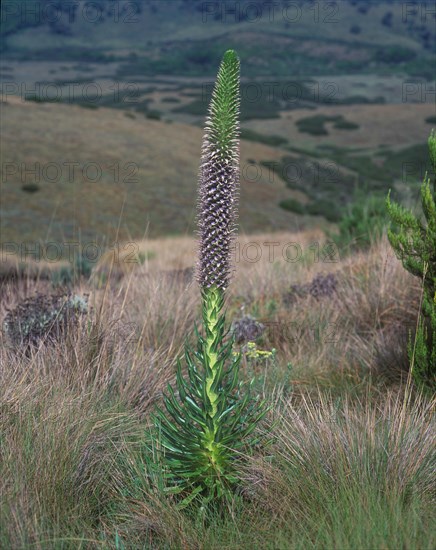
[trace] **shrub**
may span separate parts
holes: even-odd
[[[347,210],[344,216],[339,220],[339,235],[329,235],[342,251],[352,252],[358,250],[368,250],[372,241],[381,236],[384,227],[387,221],[385,202],[383,198],[374,194],[369,194],[365,189],[358,189],[355,194],[352,202],[347,206]]]
[[[159,111],[155,110],[152,110],[145,113],[146,118],[152,120],[160,120],[161,118],[161,114]]]
[[[298,128],[301,133],[308,133],[315,136],[328,135],[328,131],[325,129],[324,124],[329,117],[322,115],[315,115],[310,117],[306,117],[297,121],[296,124]]]
[[[417,385],[428,385],[436,387],[436,176],[433,183],[433,193],[430,187],[430,178],[426,172],[421,189],[421,198],[422,208],[426,222],[425,224],[411,212],[396,203],[391,203],[389,194],[386,203],[391,220],[397,227],[396,231],[391,227],[388,232],[388,238],[396,254],[402,261],[404,268],[421,279],[423,286],[422,309],[423,318],[419,320],[414,347],[410,341],[408,349],[412,375]],[[433,171],[436,172],[436,134],[433,130],[428,140],[429,154]]]
[[[97,110],[99,107],[99,105],[95,103],[88,103],[84,102],[86,103],[80,103],[80,107],[92,110]]]
[[[306,212],[311,215],[321,216],[325,217],[329,221],[334,223],[340,220],[340,214],[337,206],[334,202],[327,199],[318,199],[306,205]]]
[[[386,26],[387,27],[392,27],[393,19],[393,13],[391,12],[386,12],[381,20],[382,25]]]
[[[93,264],[85,257],[80,253],[75,259],[73,264],[68,266],[63,266],[58,270],[54,271],[52,274],[52,283],[54,287],[71,286],[79,282],[81,278],[89,279],[91,275]]]
[[[288,143],[287,139],[281,136],[273,135],[264,135],[249,129],[243,129],[240,134],[240,138],[245,140],[263,143],[267,145],[275,146],[279,146],[284,145]]]
[[[317,136],[320,135],[328,135],[328,132],[325,128],[325,123],[330,122],[334,123],[333,127],[337,129],[343,129],[347,130],[358,129],[359,125],[345,120],[342,115],[328,116],[320,114],[298,120],[296,124],[300,132],[307,133]]]
[[[385,47],[377,49],[374,56],[375,61],[388,64],[396,64],[405,62],[410,61],[416,58],[416,52],[408,48],[396,46]]]
[[[22,190],[28,193],[30,193],[32,194],[40,190],[40,186],[38,184],[34,183],[30,183],[22,186]]]
[[[288,306],[292,306],[300,299],[306,298],[310,296],[317,300],[325,298],[331,298],[335,296],[337,291],[337,277],[332,273],[325,275],[321,273],[316,275],[310,283],[302,284],[292,284],[289,291],[283,295],[283,302]]]
[[[168,96],[163,98],[162,97],[162,102],[165,103],[180,103],[180,99],[176,97]]]
[[[340,121],[335,122],[334,127],[335,129],[350,130],[354,130],[359,128],[360,126],[357,124],[353,122],[347,121],[344,119],[338,120]]]
[[[10,341],[16,349],[28,353],[31,347],[39,345],[41,341],[52,342],[57,340],[64,334],[67,327],[70,323],[77,324],[79,317],[88,311],[86,299],[80,295],[64,294],[56,294],[54,295],[40,295],[27,299],[6,315],[3,325],[4,330]]]
[[[250,315],[245,315],[240,319],[236,320],[232,323],[231,330],[234,336],[235,342],[236,344],[240,344],[249,342],[253,342],[262,336],[265,330],[265,326]]]
[[[306,213],[305,205],[304,205],[297,200],[292,198],[290,198],[282,201],[280,201],[279,206],[284,209],[298,214],[303,215]]]

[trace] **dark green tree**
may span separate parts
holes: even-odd
[[[423,288],[422,305],[421,309],[422,315],[418,323],[417,331],[414,343],[409,341],[408,351],[414,381],[419,385],[425,385],[435,388],[436,384],[436,174],[436,134],[433,129],[428,140],[429,152],[434,181],[432,190],[430,176],[426,173],[421,188],[421,202],[425,221],[420,219],[401,205],[391,202],[388,194],[386,205],[392,222],[397,228],[388,230],[388,238],[397,256],[408,271],[422,280]]]

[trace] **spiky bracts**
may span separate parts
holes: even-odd
[[[209,114],[206,122],[199,178],[198,223],[199,245],[199,257],[197,267],[197,278],[201,288],[217,287],[224,290],[228,286],[231,270],[230,258],[232,242],[236,228],[239,175],[239,125],[238,120],[240,101],[239,80],[240,62],[234,50],[228,50],[224,56],[217,77],[209,109]]]

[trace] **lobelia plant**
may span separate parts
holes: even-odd
[[[165,411],[158,409],[156,419],[172,492],[183,495],[182,505],[187,505],[198,495],[205,502],[230,494],[237,482],[235,464],[242,451],[258,441],[253,432],[267,410],[265,403],[251,398],[248,387],[242,396],[244,388],[239,379],[240,354],[233,354],[234,337],[226,328],[224,308],[226,291],[232,271],[230,255],[236,227],[239,173],[239,124],[238,120],[240,100],[239,83],[240,62],[234,50],[228,50],[222,59],[211,100],[203,142],[198,191],[198,216],[199,255],[197,267],[197,279],[201,290],[203,335],[195,326],[197,349],[192,349],[186,342],[184,356],[187,368],[187,378],[183,378],[181,360],[177,365],[177,394],[170,385],[164,398]]]

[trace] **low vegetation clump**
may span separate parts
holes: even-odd
[[[92,262],[84,255],[80,254],[76,254],[73,261],[69,265],[65,265],[52,271],[51,276],[52,283],[54,288],[71,288],[83,278],[87,279],[91,276],[92,270],[94,266],[94,262]]]
[[[298,201],[298,200],[291,198],[289,198],[279,202],[280,207],[291,212],[293,212],[302,215],[306,214],[306,210],[305,205]]]
[[[370,194],[366,189],[357,189],[351,203],[347,205],[345,212],[339,221],[338,225],[339,233],[331,235],[341,252],[345,254],[358,250],[364,250],[369,248],[372,242],[380,238],[388,222],[386,207],[384,198],[376,194]]]
[[[261,323],[256,320],[252,315],[244,315],[242,318],[234,320],[232,324],[231,329],[234,335],[234,339],[236,344],[240,344],[254,341],[261,337],[265,330],[265,326]]]
[[[333,128],[341,130],[354,130],[359,128],[358,124],[345,120],[342,115],[328,116],[319,114],[310,117],[306,117],[298,120],[296,124],[300,132],[318,136],[328,135],[329,133],[325,127],[325,123],[333,123]]]
[[[285,210],[287,210],[297,214],[303,215],[322,216],[327,220],[331,222],[338,222],[341,218],[337,204],[327,199],[318,199],[318,200],[307,204],[303,204],[297,200],[292,198],[281,200],[279,206]]]
[[[264,135],[249,129],[242,129],[240,133],[241,139],[262,143],[275,147],[285,145],[289,142],[287,139],[281,136],[273,135]]]
[[[86,298],[79,295],[65,294],[40,295],[28,298],[6,314],[3,324],[4,331],[12,344],[17,350],[28,350],[29,346],[36,346],[42,342],[47,341],[52,342],[59,339],[66,331],[69,323],[77,325],[80,316],[88,312]]]
[[[326,275],[321,273],[316,275],[310,283],[300,284],[292,284],[289,293],[284,294],[284,299],[285,303],[290,305],[296,302],[296,300],[310,296],[316,299],[330,298],[335,296],[338,284],[337,277],[333,272]]]

